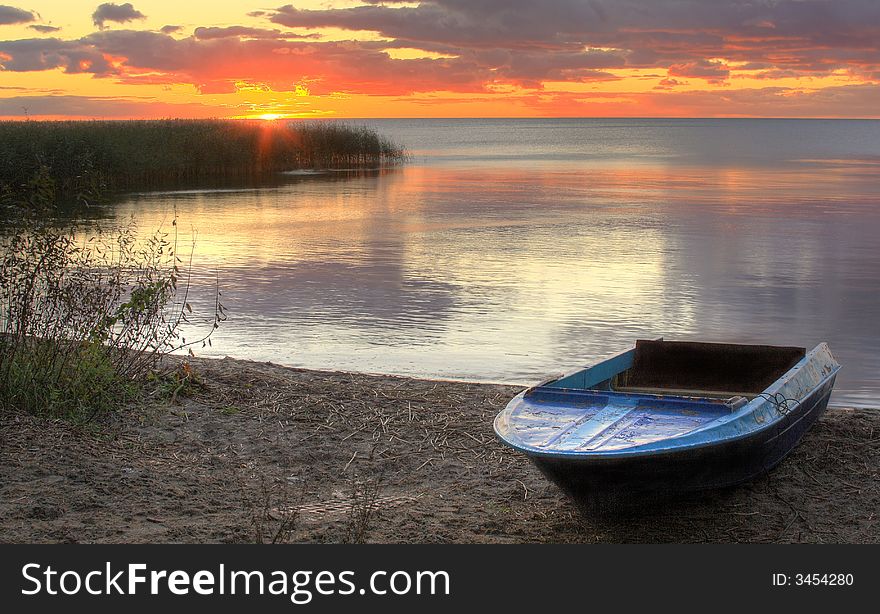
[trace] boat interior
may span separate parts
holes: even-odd
[[[758,345],[740,345],[713,343],[654,341],[637,341],[631,367],[615,375],[609,384],[611,389],[624,392],[715,398],[743,397],[749,399],[759,394],[802,359],[806,353],[805,348]]]
[[[519,444],[536,449],[558,453],[618,450],[688,433],[735,411],[764,390],[806,356],[805,348],[752,345],[657,341],[637,341],[634,349],[591,367],[528,390],[510,412],[508,426]]]
[[[652,395],[669,395],[709,399],[754,398],[806,356],[806,348],[777,346],[668,341],[660,340],[638,340],[634,349],[592,367],[547,383],[547,387],[618,392]]]

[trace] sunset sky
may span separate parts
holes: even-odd
[[[281,7],[270,0],[139,0],[119,4],[60,0],[13,0],[13,5],[0,5],[0,118],[309,117],[399,117],[638,116],[880,117],[880,2],[873,0],[436,0],[417,2],[365,0],[302,0]]]

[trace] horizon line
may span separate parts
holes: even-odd
[[[120,117],[114,118],[100,117],[78,118],[74,117],[43,119],[39,116],[33,117],[0,117],[0,122],[23,122],[108,121],[166,121],[170,120],[249,121],[268,122],[311,121],[416,120],[546,120],[680,120],[684,121],[699,120],[768,120],[779,121],[783,120],[802,121],[880,121],[880,116],[870,117],[807,116],[803,117],[777,116],[727,116],[723,117],[713,116],[418,116],[372,117],[368,116],[352,117],[327,116],[313,117],[280,117],[269,120],[259,117],[173,117]]]

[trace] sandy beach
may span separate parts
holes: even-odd
[[[879,541],[877,511],[880,507],[880,411],[831,408],[788,459],[768,475],[742,487],[625,518],[586,518],[523,457],[499,444],[493,436],[492,418],[519,389],[515,387],[293,369],[266,363],[232,360],[191,359],[186,373],[175,363],[179,379],[156,387],[155,395],[126,410],[84,427],[9,413],[0,415],[0,537],[1,542],[433,542],[812,542],[859,543]]]

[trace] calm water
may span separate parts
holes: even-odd
[[[836,404],[880,405],[880,173],[880,121],[728,120],[389,120],[368,122],[409,149],[413,162],[400,169],[348,178],[341,173],[291,177],[284,185],[260,189],[171,192],[131,195],[114,210],[121,219],[133,215],[145,230],[167,221],[176,207],[181,227],[198,229],[194,268],[201,283],[217,269],[230,317],[201,355],[232,356],[306,367],[524,383],[589,363],[645,337],[807,345],[827,340],[844,367],[833,397]],[[195,306],[210,300],[203,284]]]

